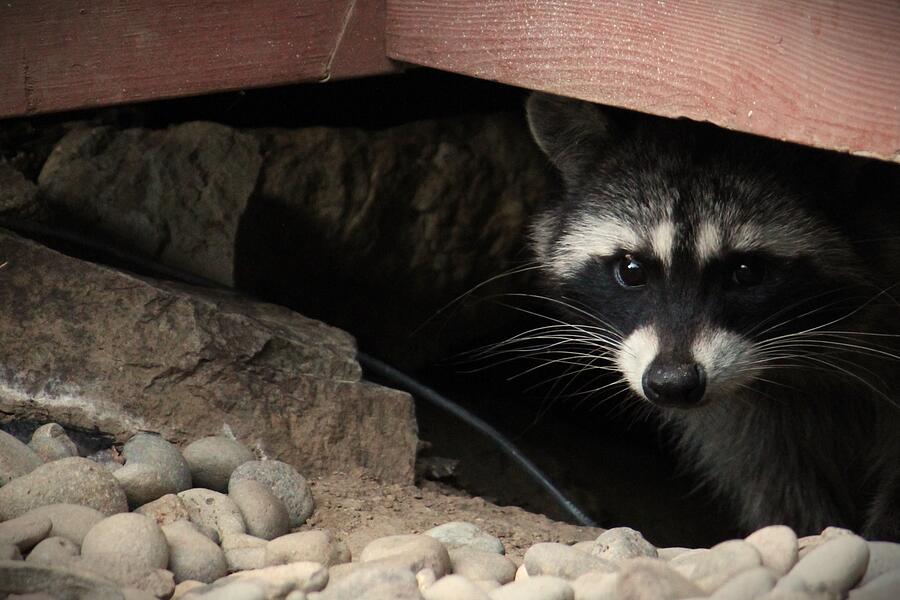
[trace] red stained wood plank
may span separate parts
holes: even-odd
[[[356,77],[363,75],[394,72],[399,69],[386,55],[384,35],[385,23],[385,8],[383,0],[355,0],[349,4],[344,29],[329,67],[330,78],[338,79]]]
[[[381,0],[50,0],[6,0],[0,4],[0,117],[171,97],[217,91],[309,81],[324,81],[333,77],[332,68],[336,55],[366,56],[376,52],[376,59],[340,62],[342,77],[381,73],[393,69],[384,56],[382,29],[367,35],[344,35],[376,21],[355,25],[359,16],[374,12]]]
[[[664,0],[656,1],[522,0],[387,0],[387,52],[393,59],[660,115],[710,121],[730,129],[900,162],[900,3],[895,0]]]

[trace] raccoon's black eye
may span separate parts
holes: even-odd
[[[617,283],[623,287],[628,288],[640,287],[646,284],[647,279],[645,270],[641,263],[630,254],[626,254],[617,261],[614,267],[614,275]]]
[[[764,281],[766,276],[766,270],[765,265],[762,261],[754,260],[739,260],[734,263],[732,274],[732,280],[735,285],[742,287],[748,287],[758,285]]]

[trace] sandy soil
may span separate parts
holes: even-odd
[[[437,525],[451,521],[467,521],[502,540],[508,556],[519,564],[526,549],[536,542],[552,542],[571,543],[595,539],[604,529],[576,526],[551,520],[541,515],[533,514],[517,507],[502,507],[491,504],[479,497],[469,497],[449,487],[433,482],[423,482],[421,486],[383,485],[361,472],[339,473],[309,481],[317,504],[313,515],[301,529],[329,529],[346,542],[355,557],[369,541],[383,536],[406,533],[421,533]]]

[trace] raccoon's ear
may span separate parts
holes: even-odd
[[[585,168],[596,157],[609,140],[610,134],[609,121],[597,105],[587,102],[550,94],[535,92],[529,98],[526,105],[527,117],[531,132],[538,145],[557,168],[565,174]]]

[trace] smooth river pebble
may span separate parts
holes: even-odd
[[[626,598],[630,600],[671,599],[684,599],[696,597],[702,597],[707,595],[695,584],[670,567],[667,563],[659,559],[643,558],[635,558],[623,562],[616,588],[616,598]]]
[[[45,462],[49,462],[68,457],[78,456],[78,449],[74,442],[69,438],[62,427],[56,423],[48,423],[37,428],[32,435],[28,446]]]
[[[70,457],[44,464],[27,474],[11,481],[0,488],[0,520],[7,520],[21,515],[35,508],[46,505],[64,503],[88,506],[108,515],[127,511],[128,507],[126,496],[115,477],[103,467],[85,458],[77,457]]]
[[[289,464],[276,460],[246,462],[241,465],[232,473],[229,483],[229,491],[233,484],[241,480],[250,479],[257,481],[269,487],[272,491],[284,504],[289,514],[291,527],[297,527],[303,524],[311,515],[315,506],[311,490],[305,479]]]
[[[48,536],[56,536],[65,537],[80,546],[83,541],[84,537],[91,528],[107,516],[92,507],[70,504],[52,504],[37,508],[28,512],[25,516],[47,518],[53,523]]]
[[[777,576],[770,568],[761,566],[747,570],[737,575],[722,585],[710,596],[710,600],[752,600],[761,596],[772,589],[776,584]]]
[[[759,529],[747,537],[745,541],[753,546],[759,552],[763,566],[768,567],[779,577],[787,573],[797,563],[799,548],[797,536],[791,528],[783,525],[773,525]]]
[[[885,573],[895,570],[900,570],[900,543],[875,541],[868,542],[869,550],[869,559],[865,573],[859,585],[863,586]]]
[[[129,556],[129,563],[151,569],[156,568],[165,569],[169,559],[168,544],[162,530],[156,522],[145,516],[135,513],[123,513],[108,517],[98,523],[85,535],[81,548],[81,553],[84,558],[104,559],[109,556]]]
[[[674,558],[667,563],[670,567],[692,581],[707,594],[710,594],[731,578],[744,571],[762,565],[759,553],[754,546],[743,540],[729,540],[716,545],[707,550],[700,550],[688,552]]]
[[[271,540],[287,533],[290,529],[290,518],[283,502],[266,485],[251,479],[235,481],[230,487],[228,494],[238,507],[243,515],[247,533],[267,540]]]
[[[449,554],[453,573],[464,576],[471,580],[492,580],[504,585],[514,580],[517,568],[515,564],[508,557],[496,553],[481,550],[468,546],[461,546],[450,550]]]
[[[328,582],[328,571],[318,563],[310,562],[295,562],[284,565],[266,567],[259,569],[240,571],[229,576],[221,581],[225,583],[236,580],[252,580],[263,584],[269,597],[276,596],[282,596],[294,590],[305,592],[310,592],[322,590]]]
[[[527,570],[529,576],[542,575],[550,575],[567,579],[574,579],[590,571],[607,572],[613,572],[617,570],[616,565],[603,559],[584,553],[564,544],[556,543],[540,543],[532,545],[525,554],[523,563]]]
[[[195,441],[186,446],[183,451],[183,455],[189,467],[194,486],[206,488],[222,492],[227,492],[230,477],[234,470],[244,463],[254,460],[254,456],[251,451],[235,440],[224,436],[209,436]]]
[[[490,600],[488,594],[482,590],[475,584],[465,577],[456,574],[443,577],[435,583],[422,591],[422,595],[425,600]]]
[[[225,535],[246,532],[244,520],[240,509],[230,497],[224,494],[203,488],[194,488],[178,493],[188,511],[190,520],[199,526],[209,527],[217,531],[220,539],[224,539]]]
[[[316,600],[421,600],[421,596],[415,575],[407,569],[394,567],[372,566],[351,571],[348,575],[332,583],[322,592],[315,596]]]
[[[502,554],[506,553],[502,543],[498,538],[485,532],[473,524],[466,522],[456,521],[445,523],[428,530],[425,534],[442,542],[448,550],[458,547],[467,546],[480,550]]]
[[[869,546],[861,537],[850,534],[836,537],[817,547],[801,559],[788,574],[781,578],[776,586],[776,590],[791,590],[811,592],[825,592],[842,596],[860,580],[865,572],[869,558]]]
[[[449,554],[444,545],[434,538],[426,535],[410,534],[383,537],[374,540],[364,547],[359,556],[359,561],[368,562],[386,559],[394,559],[405,564],[414,572],[424,568],[431,568],[435,574],[439,578],[450,572],[451,567]]]
[[[571,585],[564,579],[552,576],[539,575],[530,577],[521,581],[512,582],[490,592],[488,597],[492,600],[574,600],[574,591]]]
[[[0,486],[6,485],[9,481],[27,474],[42,465],[44,461],[30,447],[4,431],[0,430]]]
[[[26,514],[17,518],[0,523],[0,543],[12,544],[18,547],[21,552],[26,552],[48,536],[52,528],[52,522],[48,518],[38,515]]]
[[[126,466],[130,463],[143,463],[154,467],[168,481],[166,486],[170,493],[176,493],[188,489],[192,486],[190,472],[187,463],[178,448],[157,434],[141,432],[135,435],[124,445],[122,453],[126,459]]]
[[[43,540],[34,547],[29,553],[26,560],[29,562],[35,562],[48,565],[59,565],[80,554],[80,550],[79,546],[67,538],[61,537],[50,537]]]
[[[222,538],[221,546],[224,552],[229,571],[238,571],[263,568],[265,564],[267,541],[247,534],[228,534]]]
[[[644,538],[640,532],[627,527],[618,527],[607,530],[595,540],[591,555],[616,563],[628,558],[645,557],[654,558],[658,556],[657,549]]]
[[[335,538],[330,532],[322,530],[312,530],[284,535],[268,542],[265,551],[265,565],[270,566],[300,561],[316,562],[326,567],[348,562],[350,558],[349,551],[345,545]]]
[[[194,580],[210,583],[225,575],[227,571],[227,566],[224,553],[221,548],[198,530],[195,525],[187,521],[177,521],[161,527],[169,547],[169,563],[168,568],[173,572],[176,583],[187,580]]]
[[[178,492],[174,484],[173,478],[162,474],[157,466],[145,463],[130,462],[113,472],[114,477],[118,480],[126,495],[130,507],[135,508],[156,500],[166,495]]]

